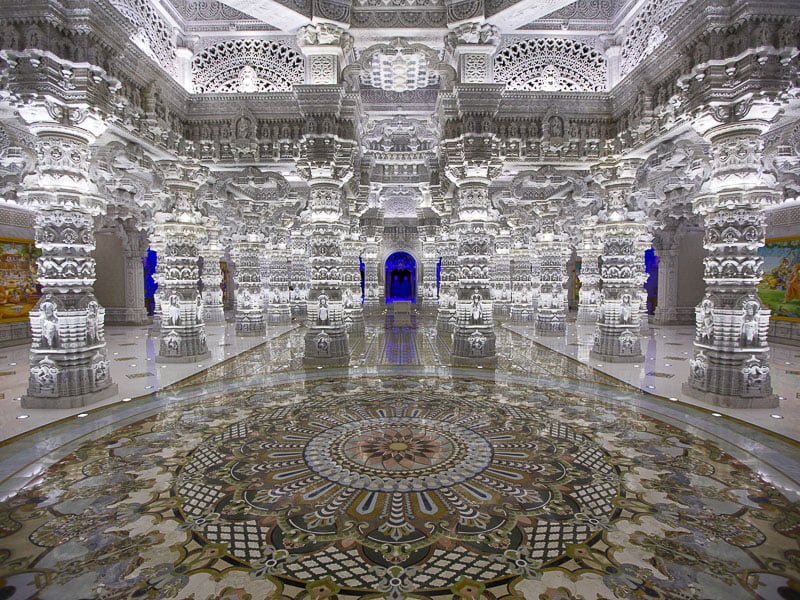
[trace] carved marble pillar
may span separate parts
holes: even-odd
[[[635,220],[628,210],[627,203],[633,188],[636,172],[642,161],[635,159],[628,159],[600,164],[592,170],[593,177],[603,185],[607,212],[607,221],[596,228],[603,247],[601,267],[602,293],[591,357],[608,362],[638,362],[643,359],[640,337],[640,318],[641,288],[639,264],[643,259],[640,242],[646,232],[647,226],[641,220]]]
[[[201,255],[203,259],[203,270],[202,274],[203,290],[203,315],[206,323],[224,323],[225,319],[223,303],[222,284],[223,276],[220,263],[225,251],[221,241],[222,232],[216,219],[210,218],[207,225],[207,238],[201,247]]]
[[[148,323],[149,319],[145,303],[144,276],[143,261],[147,251],[147,246],[143,233],[130,227],[126,227],[123,242],[125,277],[125,305],[119,318],[119,322],[139,325]]]
[[[263,298],[264,294],[262,278],[262,258],[265,248],[264,236],[261,231],[261,215],[251,206],[243,213],[244,223],[243,231],[235,236],[232,255],[237,267],[235,275],[236,289],[235,316],[237,336],[260,336],[265,334],[266,329]]]
[[[163,261],[163,254],[165,246],[163,242],[159,237],[159,229],[153,225],[151,230],[150,239],[150,249],[156,253],[156,262],[154,271],[152,276],[155,286],[153,301],[153,319],[152,324],[153,328],[157,329],[161,327],[163,298],[162,289],[162,277],[164,268]]]
[[[447,232],[443,232],[437,243],[438,249],[441,259],[440,282],[439,298],[437,316],[437,335],[446,340],[450,344],[452,340],[452,333],[454,329],[456,320],[456,308],[458,300],[458,279],[459,275],[458,260],[458,245],[455,239],[450,238]]]
[[[512,233],[512,248],[510,254],[510,265],[512,285],[512,303],[510,311],[510,320],[515,323],[531,323],[534,314],[532,301],[531,278],[531,249],[529,232],[526,227],[520,227]]]
[[[80,126],[33,123],[30,130],[35,134],[36,170],[25,178],[20,200],[35,211],[34,225],[36,245],[42,252],[38,260],[38,280],[42,287],[42,296],[30,314],[32,337],[28,391],[21,401],[24,408],[71,408],[85,405],[115,395],[117,387],[111,380],[104,333],[104,311],[95,298],[92,287],[95,280],[95,261],[92,255],[95,247],[95,217],[105,212],[106,204],[89,175],[90,144],[104,127],[102,123],[84,122]]]
[[[271,262],[269,249],[267,243],[267,237],[262,237],[261,253],[259,257],[259,266],[261,285],[261,305],[264,316],[265,325],[267,321],[267,315],[269,311],[269,305],[271,296],[270,283],[270,266]]]
[[[269,252],[269,302],[267,312],[267,320],[270,325],[285,325],[291,323],[290,286],[290,246],[291,242],[289,230],[277,227],[273,232]]]
[[[535,314],[538,309],[541,286],[541,259],[537,249],[536,244],[531,244],[531,251],[530,259],[531,263],[531,273],[530,277],[531,283],[531,303],[533,311],[533,315],[532,320],[535,320]]]
[[[477,179],[462,183],[457,192],[457,213],[459,219],[455,226],[458,248],[458,300],[455,326],[453,332],[452,360],[453,366],[492,366],[496,365],[495,338],[491,292],[490,268],[497,226],[489,221],[489,181]]]
[[[576,323],[588,325],[596,324],[600,292],[600,273],[599,262],[602,246],[596,234],[597,218],[593,216],[588,216],[583,218],[581,225],[582,238],[577,252],[581,262],[579,277],[580,281],[579,302]]]
[[[567,271],[567,263],[571,255],[570,245],[563,240],[561,234],[556,232],[558,213],[557,208],[550,204],[540,209],[541,227],[534,245],[539,264],[539,277],[540,285],[535,322],[535,329],[538,335],[562,335],[566,327],[567,294],[566,283],[568,278]]]
[[[777,112],[777,106],[750,107],[747,101],[742,104],[722,107],[696,126],[711,144],[712,174],[694,201],[694,211],[704,218],[706,256],[704,263],[705,296],[696,309],[695,355],[690,362],[690,377],[682,389],[690,396],[718,405],[742,408],[778,406],[778,401],[771,388],[767,335],[770,311],[762,306],[756,288],[763,275],[762,260],[757,253],[765,238],[764,208],[780,201],[780,193],[775,189],[773,177],[764,166],[762,133]],[[736,118],[749,111],[755,113],[752,118]]]
[[[422,310],[425,315],[430,316],[436,315],[437,311],[437,285],[436,274],[439,258],[435,236],[431,235],[426,235],[422,241],[422,273],[423,277],[422,300]]]
[[[511,307],[511,258],[510,254],[511,248],[510,232],[506,229],[501,231],[495,240],[495,246],[492,258],[492,268],[491,272],[493,307],[494,317],[509,318]]]
[[[156,236],[163,242],[163,252],[158,256],[161,267],[159,275],[159,288],[161,292],[161,333],[157,362],[196,362],[209,357],[204,322],[204,307],[202,297],[198,290],[200,246],[206,237],[205,219],[196,207],[196,190],[208,174],[203,167],[190,163],[160,163],[163,172],[166,191],[165,210],[156,215]]]
[[[306,316],[307,306],[308,290],[310,283],[309,261],[307,247],[307,241],[300,227],[291,229],[290,273],[290,310],[293,318],[302,319]]]
[[[361,281],[360,260],[362,245],[359,228],[352,228],[342,243],[342,286],[344,319],[346,331],[353,336],[364,336],[364,313],[361,298]]]
[[[309,219],[307,234],[310,251],[311,283],[308,298],[307,312],[308,318],[308,331],[305,338],[304,364],[308,366],[346,366],[349,362],[349,347],[344,318],[342,284],[342,241],[348,228],[340,222],[344,198],[343,190],[338,182],[332,181],[312,181],[308,207]]]
[[[374,237],[366,237],[364,244],[364,253],[363,257],[365,272],[364,310],[367,315],[375,315],[380,313],[383,304],[382,293],[382,288],[379,284],[378,272],[380,267],[379,260],[380,240]]]

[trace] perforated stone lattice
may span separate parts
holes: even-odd
[[[607,72],[606,59],[600,51],[579,41],[561,38],[538,38],[519,41],[501,50],[495,58],[495,78],[497,82],[506,83],[509,89],[535,91],[560,91],[597,92],[606,90]]]
[[[195,93],[234,93],[242,91],[253,92],[269,92],[290,91],[294,83],[302,83],[304,79],[303,59],[300,53],[275,41],[248,39],[225,40],[196,54],[192,64],[192,77]]]

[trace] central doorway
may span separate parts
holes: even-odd
[[[416,260],[412,255],[406,252],[399,251],[388,256],[385,263],[385,296],[387,305],[396,302],[416,302]]]

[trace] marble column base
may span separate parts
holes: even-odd
[[[364,311],[360,309],[344,309],[345,330],[348,334],[358,336],[363,336],[365,332]]]
[[[210,350],[197,355],[179,356],[157,356],[155,360],[156,363],[190,363],[202,361],[211,357]]]
[[[285,305],[273,306],[271,305],[268,310],[267,315],[267,322],[271,325],[283,325],[290,324],[292,319],[292,312],[289,305]]]
[[[433,317],[437,315],[438,309],[438,303],[434,300],[426,300],[425,302],[424,300],[420,309],[420,315],[428,317]]]
[[[42,397],[27,395],[23,396],[21,402],[22,408],[45,409],[64,409],[77,408],[90,405],[101,401],[111,397],[118,393],[118,387],[116,383],[112,383],[110,386],[92,393],[62,397]]]
[[[635,355],[614,355],[602,354],[593,350],[589,352],[591,358],[610,363],[638,363],[644,361],[644,355],[640,353]]]
[[[564,316],[559,315],[554,318],[550,317],[543,319],[537,317],[535,324],[535,331],[538,335],[547,336],[563,336],[566,330],[566,320]]]
[[[303,359],[304,367],[340,367],[349,365],[349,350],[347,334],[343,326],[334,327],[312,327],[305,335],[305,353]]]
[[[582,324],[595,324],[597,320],[597,312],[596,308],[592,308],[581,306],[579,305],[577,313],[576,322]]]
[[[129,308],[109,307],[105,307],[105,316],[104,323],[107,325],[139,325],[150,323],[150,318],[146,311],[143,307],[133,309]]]
[[[206,324],[213,323],[225,323],[225,315],[223,306],[204,306],[204,321]]]
[[[243,320],[241,318],[237,318],[236,322],[235,331],[236,336],[241,337],[253,337],[266,335],[266,324],[262,318]]]
[[[686,382],[682,385],[682,392],[689,397],[717,406],[729,408],[775,408],[779,407],[779,400],[777,395],[772,394],[767,396],[757,397],[728,396],[700,390],[696,389],[690,383]]]
[[[532,307],[518,306],[511,306],[509,318],[512,323],[529,323],[533,321],[534,317],[534,313]]]
[[[455,324],[455,310],[441,309],[437,314],[437,318],[436,327],[438,336],[449,339],[454,330]]]
[[[453,343],[451,351],[451,365],[457,367],[495,367],[497,363],[495,344],[496,337],[492,326],[456,326],[453,333]]]

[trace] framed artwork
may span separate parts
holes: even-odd
[[[0,323],[23,321],[27,319],[29,311],[34,307],[41,295],[36,276],[37,268],[37,259],[41,253],[36,247],[33,240],[10,238],[0,238]]]
[[[758,286],[758,293],[761,300],[772,312],[771,318],[783,320],[800,321],[800,236],[767,239],[765,245],[759,249],[758,254],[763,260],[764,275]]]

